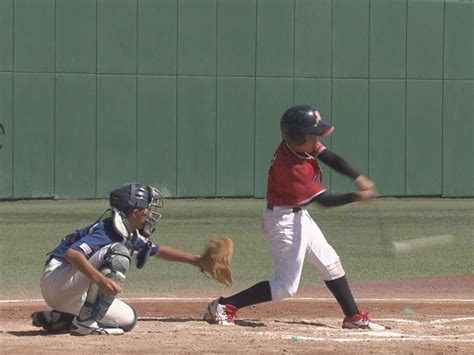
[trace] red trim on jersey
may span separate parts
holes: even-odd
[[[315,148],[314,152],[314,156],[316,157],[322,152],[327,149],[325,145],[324,145],[318,141],[318,142]]]
[[[268,177],[267,200],[271,205],[278,206],[298,206],[306,203],[319,194],[325,191],[322,181],[322,172],[315,157],[327,148],[322,143],[318,142],[312,155],[301,156],[292,151],[287,145],[285,141],[282,141],[276,151],[269,170]]]
[[[317,196],[321,194],[327,190],[325,189],[322,190],[306,199],[307,200],[303,200],[300,204],[301,205],[305,205],[315,198]]]

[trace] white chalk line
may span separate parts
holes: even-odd
[[[418,341],[449,342],[474,343],[474,334],[438,335],[440,336],[430,335],[411,335],[403,333],[399,333],[390,331],[374,331],[352,332],[348,332],[346,337],[333,337],[329,336],[323,337],[315,337],[292,334],[281,334],[277,332],[269,331],[253,333],[248,333],[249,336],[255,334],[275,339],[276,338],[291,340],[296,343],[301,340],[323,342],[332,342],[345,343],[362,342],[403,341],[401,342]]]
[[[407,319],[389,318],[377,318],[378,321],[382,322],[386,321],[391,322],[403,324],[420,324],[421,322],[414,320]]]
[[[461,318],[446,319],[442,319],[434,320],[430,321],[430,324],[442,324],[454,322],[461,321],[470,320],[474,320],[474,317],[465,317]]]
[[[390,339],[384,338],[373,338],[369,339],[365,338],[327,338],[321,337],[287,336],[281,338],[286,339],[292,340],[296,342],[300,340],[318,341],[323,342],[323,341],[343,343],[366,342],[386,342],[391,340],[393,341],[410,342],[421,341],[444,342],[474,343],[474,339],[464,339],[454,338],[450,339],[438,338],[434,336],[429,337],[427,336],[414,336],[408,337],[404,335],[399,337],[394,337]]]
[[[446,298],[441,299],[397,298],[358,298],[357,302],[400,302],[423,303],[474,303],[474,299],[460,299],[452,298],[454,299]],[[120,298],[121,300],[128,301],[149,301],[164,302],[168,301],[185,302],[195,302],[210,301],[215,298],[209,297],[175,297],[172,296],[168,297],[142,297]],[[335,300],[332,298],[297,297],[283,300],[280,302],[330,302]],[[0,304],[5,303],[5,304],[12,303],[44,303],[44,299],[11,299],[1,300],[0,298]]]
[[[407,319],[389,318],[376,318],[380,321],[387,321],[396,323],[409,324],[422,324],[426,323],[431,324],[445,324],[454,322],[465,321],[474,320],[474,317],[463,317],[461,318],[454,318],[438,319],[425,322]]]

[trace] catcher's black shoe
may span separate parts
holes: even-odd
[[[71,327],[72,322],[74,315],[68,313],[60,312],[54,310],[50,311],[41,311],[35,312],[31,315],[32,321],[32,325],[37,327],[41,327],[49,333],[62,333],[69,332]]]

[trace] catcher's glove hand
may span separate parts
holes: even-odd
[[[208,273],[212,277],[221,283],[228,285],[228,286],[232,284],[232,278],[231,261],[233,254],[234,245],[231,239],[227,237],[220,237],[216,239],[210,240],[207,244],[204,252],[198,259],[198,266],[202,272]]]

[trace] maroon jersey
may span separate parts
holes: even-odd
[[[278,147],[276,151],[269,170],[268,179],[267,200],[269,204],[276,206],[298,206],[307,203],[315,197],[325,191],[322,181],[322,173],[316,158],[326,148],[322,143],[318,142],[316,147],[312,154],[299,155],[294,152],[288,147],[287,143],[283,140]]]

